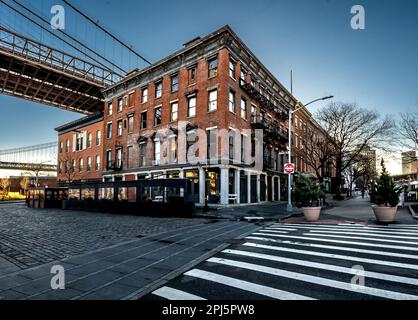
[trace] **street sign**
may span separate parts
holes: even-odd
[[[295,165],[292,163],[288,163],[284,165],[284,172],[288,174],[293,174],[295,170]]]

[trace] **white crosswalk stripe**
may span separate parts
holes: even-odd
[[[331,225],[289,224],[278,224],[274,223],[246,237],[243,243],[233,245],[205,261],[179,278],[170,281],[166,286],[154,291],[151,295],[170,300],[219,299],[248,299],[260,297],[290,300],[319,299],[368,299],[377,298],[403,300],[418,300],[418,230],[417,226],[399,225],[395,227],[353,225],[349,224]],[[360,278],[364,280],[363,286],[354,281]]]

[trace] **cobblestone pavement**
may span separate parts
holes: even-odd
[[[183,227],[202,224],[206,220],[200,219],[166,218],[117,215],[98,213],[66,211],[55,209],[29,209],[23,204],[0,204],[0,275],[29,268],[109,246],[115,244],[148,235],[172,230]]]

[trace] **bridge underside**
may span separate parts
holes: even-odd
[[[65,71],[59,71],[52,68],[48,68],[34,61],[26,60],[9,54],[0,49],[0,92],[4,94],[68,110],[88,114],[99,111],[103,108],[103,97],[101,91],[102,87],[79,78],[70,76]]]

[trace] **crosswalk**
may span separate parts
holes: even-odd
[[[292,300],[339,300],[352,299],[356,300],[375,299],[418,300],[418,225],[400,225],[382,226],[351,224],[328,225],[310,224],[283,224],[275,223],[258,230],[245,238],[243,243],[233,245],[224,250],[144,297],[144,299],[188,300],[264,300],[269,299]]]

